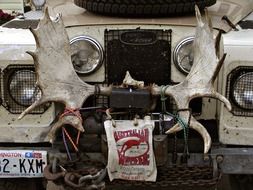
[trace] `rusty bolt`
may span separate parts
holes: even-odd
[[[221,155],[218,155],[216,158],[217,163],[222,163],[224,159],[225,158]]]

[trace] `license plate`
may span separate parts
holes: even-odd
[[[29,177],[43,177],[43,171],[45,167],[47,164],[47,151],[23,150],[0,150],[0,178],[8,178]]]

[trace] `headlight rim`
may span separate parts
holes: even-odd
[[[8,83],[7,86],[8,93],[13,101],[18,105],[25,107],[28,107],[33,104],[36,100],[35,100],[31,103],[23,103],[20,101],[18,101],[16,97],[14,97],[13,93],[11,91],[11,84],[14,79],[14,77],[23,72],[28,72],[33,74],[35,78],[35,82],[36,80],[36,75],[35,71],[31,70],[33,69],[29,69],[25,68],[27,69],[22,69],[14,71],[12,73],[8,79]],[[36,81],[35,83],[35,88],[38,88],[37,84],[36,86]]]
[[[76,70],[74,65],[73,63],[74,70],[75,70],[77,74],[84,75],[89,75],[97,71],[101,66],[104,60],[104,51],[101,45],[97,40],[92,37],[84,35],[80,35],[75,37],[70,40],[70,46],[76,42],[84,40],[84,41],[88,41],[92,45],[98,50],[99,58],[99,62],[96,67],[95,67],[91,70],[87,72],[82,72],[78,70]]]
[[[185,38],[178,43],[174,49],[173,54],[173,61],[177,69],[185,75],[188,75],[190,71],[187,70],[182,67],[178,61],[178,55],[179,51],[182,47],[183,46],[186,44],[190,43],[191,41],[193,44],[195,37],[193,36],[189,36]]]
[[[236,75],[233,77],[233,80],[231,86],[231,99],[232,99],[234,104],[241,109],[251,111],[253,111],[253,105],[252,108],[249,108],[244,106],[238,102],[238,98],[235,97],[235,91],[236,87],[235,87],[238,82],[243,78],[248,76],[249,75],[253,75],[253,71],[244,72],[242,71],[240,72]]]
[[[6,67],[2,69],[2,76],[1,80],[2,90],[2,105],[6,111],[7,111],[11,114],[19,114],[23,112],[28,106],[23,106],[16,103],[12,97],[11,97],[8,89],[9,79],[14,72],[20,70],[30,70],[34,72],[35,72],[35,69],[33,64],[28,64],[20,63],[18,64],[10,64],[6,66]],[[33,115],[36,114],[44,114],[52,104],[50,103],[49,103],[39,106],[32,111],[29,113]]]

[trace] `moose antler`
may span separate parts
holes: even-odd
[[[184,110],[179,112],[179,116],[186,124],[190,118],[190,122],[189,127],[197,131],[202,137],[204,141],[204,153],[207,153],[209,151],[211,144],[211,139],[209,134],[203,125],[198,122],[193,116],[191,116],[188,110],[189,106],[189,102],[193,99],[197,97],[209,97],[218,99],[224,103],[228,110],[231,110],[231,105],[229,101],[222,95],[215,91],[214,86],[214,82],[224,61],[226,55],[223,55],[220,61],[217,56],[219,51],[217,49],[219,46],[221,33],[220,32],[216,39],[216,44],[213,35],[212,26],[207,11],[205,21],[202,20],[200,12],[197,6],[195,8],[197,23],[195,38],[194,43],[194,62],[190,72],[187,76],[184,81],[183,81],[177,85],[168,87],[165,92],[165,95],[173,97],[177,106],[178,110]],[[166,132],[168,134],[177,132],[183,129],[181,125],[178,123]],[[161,89],[157,88],[153,93],[157,93]]]
[[[57,19],[57,22],[53,22],[50,18],[48,11],[46,8],[43,19],[39,23],[37,30],[30,29],[35,39],[37,47],[36,52],[26,52],[33,57],[37,76],[37,86],[42,90],[42,95],[40,99],[36,101],[21,114],[19,120],[36,107],[47,102],[60,102],[64,104],[66,110],[71,112],[73,114],[66,114],[59,118],[59,120],[53,125],[50,133],[49,134],[51,142],[54,138],[54,134],[57,129],[65,124],[69,124],[83,132],[82,121],[78,109],[82,106],[84,101],[91,95],[94,94],[95,87],[84,82],[77,75],[73,67],[71,59],[71,54],[68,36],[65,29],[61,18]]]
[[[47,102],[60,102],[65,104],[66,110],[73,114],[63,114],[56,123],[54,123],[49,134],[52,142],[56,130],[65,124],[69,124],[83,132],[82,121],[78,109],[82,106],[84,101],[95,92],[95,87],[84,82],[79,78],[74,69],[71,61],[71,57],[69,41],[67,34],[61,19],[57,19],[57,23],[50,20],[47,8],[44,17],[40,22],[37,30],[31,29],[36,41],[37,48],[35,52],[27,52],[34,58],[35,68],[37,75],[37,84],[42,92],[42,97],[36,101],[20,115],[20,119],[36,107]],[[224,54],[219,62],[217,55],[217,49],[219,43],[220,35],[218,35],[216,43],[213,37],[212,29],[210,20],[207,15],[205,22],[202,19],[198,8],[196,7],[197,26],[194,47],[194,62],[191,70],[185,80],[177,85],[166,88],[165,95],[173,97],[179,110],[184,110],[189,108],[189,103],[193,98],[200,97],[210,97],[215,98],[223,102],[228,109],[231,110],[231,103],[223,96],[214,90],[214,81],[217,76],[225,58]],[[189,127],[197,131],[202,137],[204,141],[204,154],[209,151],[211,144],[211,138],[204,126],[199,123],[188,111],[180,111],[179,116],[187,123],[190,117]],[[104,95],[110,95],[113,86],[105,87],[100,86],[100,93]],[[174,127],[167,131],[167,133],[174,133],[183,129],[181,125],[177,124]],[[152,86],[152,95],[159,95],[162,87]]]

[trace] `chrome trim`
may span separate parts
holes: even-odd
[[[173,61],[178,70],[185,74],[186,76],[189,72],[189,71],[183,68],[178,62],[177,58],[179,50],[186,44],[192,42],[193,42],[195,37],[191,36],[192,37],[188,37],[179,42],[175,48],[173,52]]]
[[[99,57],[99,61],[98,65],[91,70],[87,72],[82,72],[75,70],[78,74],[82,74],[86,75],[90,74],[94,72],[102,65],[104,58],[104,52],[102,47],[98,41],[91,37],[82,35],[83,36],[78,36],[73,38],[73,39],[70,40],[70,45],[74,44],[75,42],[82,41],[87,41],[93,45],[98,51]]]
[[[239,81],[245,77],[247,78],[248,76],[252,76],[253,74],[253,72],[248,72],[243,74],[242,74],[238,76],[235,80],[232,85],[232,96],[234,101],[236,105],[243,109],[248,110],[252,110],[253,108],[245,107],[246,103],[245,105],[240,103],[241,102],[243,101],[238,99],[238,98],[241,98],[241,95],[238,97],[237,98],[235,92],[237,88],[236,87]]]

